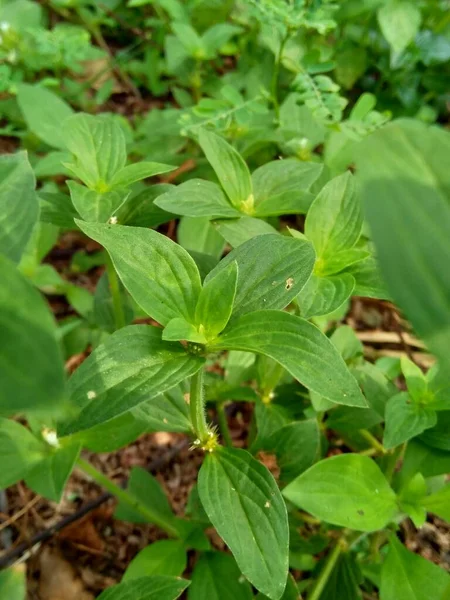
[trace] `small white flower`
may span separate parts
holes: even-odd
[[[117,216],[112,216],[111,218],[110,216],[109,223],[113,225],[114,225],[118,223],[118,219]]]
[[[87,392],[87,397],[89,400],[93,400],[97,395],[95,391],[93,390],[91,390]]]

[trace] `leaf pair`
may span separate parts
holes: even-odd
[[[214,183],[198,179],[194,179],[181,184],[157,199],[156,204],[165,210],[177,214],[194,217],[207,217],[211,219],[235,219],[245,215],[263,217],[306,212],[313,198],[309,190],[322,171],[322,166],[317,163],[305,163],[292,159],[282,160],[271,162],[259,168],[251,175],[245,162],[238,152],[221,137],[203,128],[199,135],[199,143],[209,162],[213,168],[221,186]]]

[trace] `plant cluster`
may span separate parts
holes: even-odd
[[[450,578],[447,571],[407,549],[397,534],[406,518],[421,528],[430,512],[450,522],[450,440],[450,281],[447,274],[450,255],[449,133],[440,126],[449,92],[441,82],[450,54],[444,3],[402,0],[322,1],[108,0],[101,4],[87,0],[0,1],[0,36],[3,132],[21,139],[21,151],[0,156],[0,374],[0,490],[23,480],[36,493],[58,503],[75,467],[117,496],[116,519],[157,525],[169,538],[147,546],[132,560],[119,584],[102,592],[100,600],[174,600],[186,592],[188,599],[332,600],[449,598]],[[125,490],[83,459],[82,451],[109,452],[125,446],[145,432],[183,432],[205,456],[183,518],[175,515],[159,482],[143,468],[133,468]],[[430,369],[423,369],[407,356],[368,361],[358,334],[345,321],[353,295],[398,304],[433,357]],[[63,232],[97,243],[98,252],[76,251],[64,273],[44,260]],[[102,104],[113,101],[118,80],[121,93],[164,99],[158,107],[129,120]],[[251,404],[246,449],[234,448],[227,419],[230,403]],[[0,572],[0,598],[25,595],[13,569]],[[69,80],[92,60],[102,61],[101,83]],[[73,314],[56,322],[44,297],[64,296]],[[94,292],[81,285],[76,276],[104,266]],[[63,362],[78,352],[90,354],[69,378]],[[205,531],[213,526],[230,551],[215,551]],[[262,452],[275,456],[279,472],[272,474],[260,459]],[[185,579],[188,551],[197,553],[194,568]],[[164,225],[177,222],[176,237],[166,235]],[[121,49],[114,54],[107,43],[118,39]]]

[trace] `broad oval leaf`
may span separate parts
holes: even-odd
[[[195,566],[192,576],[192,582],[188,592],[188,600],[252,600],[254,597],[249,583],[243,578],[239,569],[234,559],[231,555],[220,552],[209,552],[201,555]]]
[[[22,254],[31,236],[32,230],[38,219],[39,213],[39,207],[35,189],[35,178],[26,152],[19,152],[18,154],[0,156],[0,253],[16,263],[20,260]]]
[[[272,358],[278,362],[294,377],[309,389],[334,403],[352,406],[367,407],[368,405],[358,385],[335,346],[317,327],[305,320],[288,313],[274,310],[263,310],[244,315],[231,324],[217,340],[210,345],[213,350],[241,350],[263,354]]]
[[[261,309],[281,309],[287,306],[300,291],[309,279],[314,265],[315,255],[312,245],[306,240],[290,238],[276,234],[258,236],[246,242],[228,254],[208,275],[205,280],[205,285],[230,265],[234,260],[238,266],[239,274],[231,321],[244,314]]]
[[[232,313],[237,288],[238,276],[238,265],[236,261],[228,262],[227,267],[217,272],[217,274],[211,277],[207,276],[205,283],[200,294],[196,309],[196,321],[199,328],[203,328],[207,336],[213,337],[219,334],[226,326]]]
[[[421,12],[419,7],[414,2],[407,0],[389,0],[380,6],[377,15],[381,31],[383,35],[391,47],[393,52],[398,53],[402,52],[412,41],[415,37],[419,29],[421,21]]]
[[[202,128],[199,135],[199,143],[206,157],[213,168],[232,205],[243,212],[251,212],[254,204],[252,180],[247,165],[240,155],[226,140],[212,132]]]
[[[77,221],[78,225],[86,234],[100,243],[108,250],[118,273],[123,283],[135,300],[147,314],[163,325],[167,325],[172,318],[181,317],[190,322],[194,323],[195,309],[201,288],[200,275],[193,259],[185,250],[165,236],[149,229],[103,224],[95,224]]]
[[[234,248],[235,248],[257,236],[268,234],[274,234],[278,232],[273,226],[259,218],[247,217],[241,217],[237,219],[229,219],[219,220],[213,223],[213,224],[217,231],[223,238],[227,242]]]
[[[341,454],[318,462],[298,477],[283,490],[283,495],[296,506],[305,510],[320,519],[332,524],[368,532],[379,530],[386,526],[398,511],[396,496],[385,477],[375,462],[368,457],[355,454]]]
[[[161,329],[145,325],[132,325],[117,331],[101,346],[97,348],[75,372],[69,382],[69,390],[72,403],[78,408],[79,413],[72,421],[62,423],[59,429],[60,436],[88,429],[96,425],[110,420],[153,399],[158,402],[157,397],[197,371],[204,364],[202,359],[188,354],[180,344],[165,342],[161,339]]]
[[[352,275],[345,273],[329,277],[320,277],[313,274],[297,297],[301,315],[304,318],[309,319],[314,316],[321,316],[326,315],[340,308],[351,296],[355,286],[355,280]]]
[[[273,600],[279,600],[284,592],[288,571],[288,556],[289,534],[286,508],[281,494],[273,477],[267,469],[247,452],[239,449],[227,449],[220,447],[214,452],[206,456],[198,477],[198,489],[201,501],[210,520],[232,552],[241,571],[254,586]]]
[[[309,192],[310,187],[319,177],[323,169],[323,164],[306,162],[293,159],[284,159],[270,162],[255,170],[252,175],[255,200],[255,215],[262,216],[306,213],[315,197]]]
[[[63,402],[65,393],[65,376],[62,355],[56,339],[56,326],[49,310],[41,295],[16,269],[10,261],[0,256],[0,268],[2,275],[2,284],[0,288],[0,329],[1,333],[0,368],[0,415],[16,414],[21,412],[54,411]]]
[[[101,593],[97,600],[176,600],[191,583],[187,580],[181,579],[177,577],[171,577],[160,575],[152,575],[154,576],[143,577],[124,582],[107,589]]]
[[[437,416],[435,411],[425,405],[419,404],[412,401],[408,393],[404,392],[391,397],[386,405],[385,418],[385,430],[383,440],[383,444],[386,449],[391,449],[435,426],[437,422]]]
[[[234,218],[239,217],[240,212],[231,206],[221,189],[216,183],[197,179],[192,179],[177,186],[160,196],[155,200],[155,204],[166,211],[185,216],[193,217],[224,218]]]

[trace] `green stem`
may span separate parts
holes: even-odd
[[[90,464],[90,463],[82,458],[78,458],[77,465],[88,475],[101,486],[118,498],[118,500],[127,505],[134,510],[140,513],[147,521],[156,525],[172,537],[179,537],[179,532],[173,525],[153,512],[152,509],[145,505],[125,490],[116,484]]]
[[[126,324],[124,311],[121,294],[120,285],[118,277],[110,256],[107,253],[106,266],[108,279],[112,298],[116,329],[121,329]]]
[[[384,446],[380,443],[376,437],[372,435],[369,431],[365,429],[361,429],[359,432],[370,444],[376,451],[384,455],[388,453]]]
[[[281,40],[279,51],[275,61],[273,75],[272,74],[271,90],[272,100],[274,107],[277,121],[279,121],[280,110],[278,96],[278,82],[283,52],[286,44],[290,36],[289,28],[287,32],[282,41]]]
[[[195,434],[202,444],[204,444],[210,439],[208,424],[207,426],[205,411],[204,386],[204,370],[203,366],[196,374],[191,377],[190,400],[190,415],[191,421]]]
[[[343,547],[339,539],[333,549],[330,553],[327,558],[324,566],[318,577],[310,595],[308,595],[308,600],[317,600],[320,598],[323,591],[330,577],[340,555],[342,553]]]
[[[216,409],[217,411],[217,417],[221,434],[226,446],[232,447],[232,440],[225,410],[225,402],[217,403]]]

